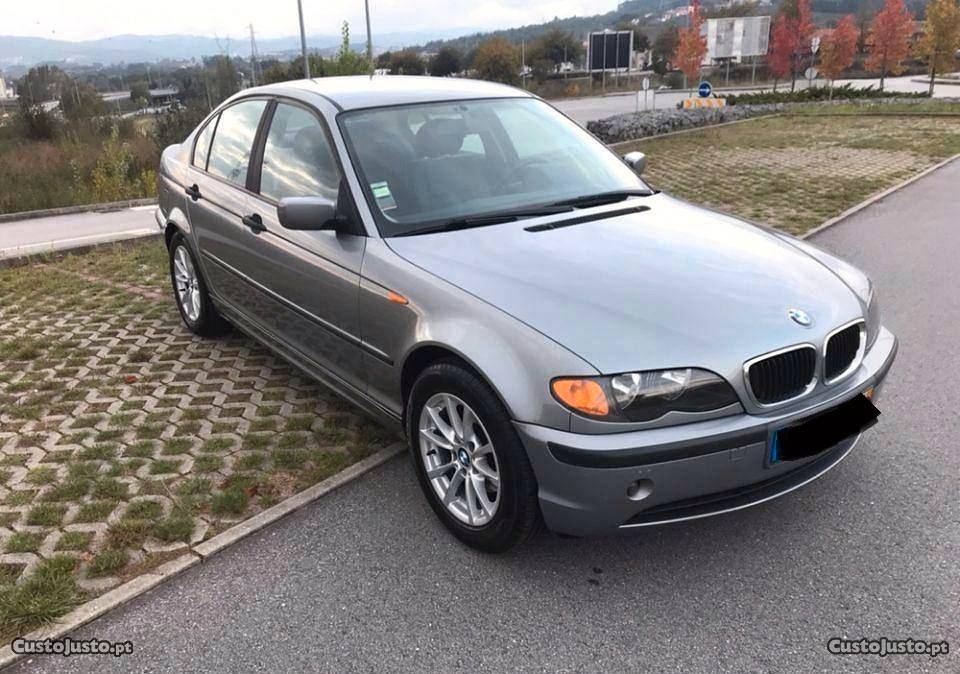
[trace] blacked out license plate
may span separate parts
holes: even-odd
[[[818,454],[862,432],[874,424],[881,413],[867,397],[862,394],[837,406],[796,423],[776,430],[772,434],[769,445],[769,463],[798,460]]]

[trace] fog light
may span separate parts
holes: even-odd
[[[654,484],[650,479],[640,479],[631,483],[627,489],[626,495],[631,500],[636,501],[640,501],[646,498],[652,493]]]

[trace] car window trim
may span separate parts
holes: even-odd
[[[267,107],[261,117],[254,140],[248,165],[246,187],[247,191],[256,194],[260,193],[261,173],[264,149],[268,133],[278,104],[275,98],[271,98],[268,102]]]

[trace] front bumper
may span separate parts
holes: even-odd
[[[807,459],[769,464],[768,444],[772,431],[841,404],[873,387],[875,402],[898,349],[897,337],[883,328],[856,372],[838,385],[834,396],[801,409],[761,416],[743,414],[690,424],[624,433],[597,435],[578,434],[525,423],[515,422],[538,479],[541,510],[549,529],[573,535],[588,535],[714,515],[755,505],[792,491],[822,475],[846,457],[860,439],[859,435]]]

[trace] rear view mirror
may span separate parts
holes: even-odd
[[[646,157],[644,153],[637,151],[624,154],[623,159],[638,175],[643,173],[646,165]]]
[[[337,230],[336,211],[336,204],[332,201],[319,197],[287,197],[280,201],[278,207],[278,216],[280,224],[284,227],[291,230]]]

